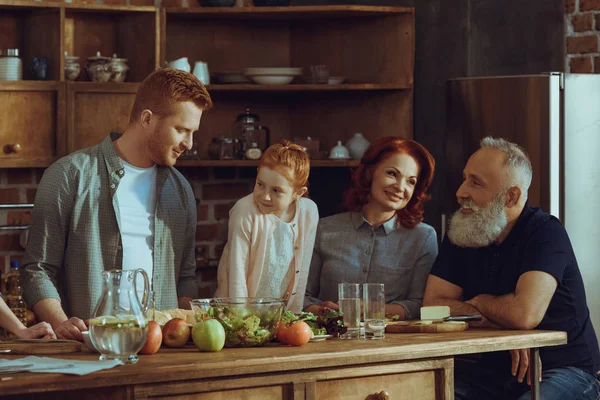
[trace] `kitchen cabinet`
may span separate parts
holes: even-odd
[[[3,399],[32,398],[43,400],[53,398],[68,399],[93,398],[118,399],[211,399],[352,400],[374,399],[374,395],[385,392],[394,400],[453,399],[454,383],[453,376],[455,355],[566,344],[566,333],[542,331],[474,330],[439,334],[388,334],[384,340],[330,340],[293,347],[270,343],[261,348],[232,348],[213,353],[201,353],[191,345],[179,349],[161,348],[156,355],[141,355],[138,364],[120,366],[88,375],[76,376],[46,373],[28,373],[6,374],[0,385]],[[58,357],[77,360],[95,360],[99,355],[81,352]]]
[[[47,56],[50,68],[50,81],[31,81],[29,73],[24,75],[24,81],[0,83],[0,98],[14,98],[2,112],[14,116],[11,125],[0,125],[0,138],[5,146],[23,138],[8,136],[15,131],[27,132],[46,144],[33,151],[23,151],[19,156],[5,152],[0,159],[0,167],[29,166],[46,166],[62,155],[98,143],[111,131],[124,131],[138,83],[157,67],[180,57],[188,57],[193,66],[194,61],[206,61],[211,72],[240,71],[247,67],[301,67],[306,69],[311,65],[327,65],[331,75],[347,77],[346,84],[304,84],[300,78],[290,85],[213,84],[207,86],[216,106],[204,115],[200,131],[195,135],[201,160],[182,160],[180,165],[191,166],[225,165],[230,166],[257,165],[239,160],[208,161],[207,149],[212,137],[231,134],[234,119],[248,107],[261,116],[261,122],[271,128],[271,141],[310,136],[321,141],[321,150],[329,150],[339,140],[346,141],[356,132],[362,132],[370,142],[381,136],[391,135],[413,138],[414,13],[413,8],[349,5],[281,7],[201,8],[169,8],[0,0],[0,23],[8,34],[0,37],[0,48],[21,48],[24,71],[28,71],[32,56]],[[86,59],[97,51],[107,56],[114,54],[128,59],[130,69],[126,83],[103,83],[83,82]],[[80,57],[82,72],[77,82],[65,81],[63,53]],[[27,127],[25,102],[44,116],[39,127]],[[316,160],[314,166],[355,166],[357,162]]]

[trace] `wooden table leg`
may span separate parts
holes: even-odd
[[[530,348],[529,351],[531,378],[532,383],[531,388],[531,400],[541,400],[540,393],[540,384],[539,361],[539,348]]]

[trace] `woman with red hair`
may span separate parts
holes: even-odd
[[[383,137],[372,143],[363,156],[353,178],[345,197],[348,212],[324,218],[319,221],[304,303],[304,309],[320,315],[325,308],[338,309],[338,283],[346,282],[363,283],[385,283],[386,315],[397,315],[402,319],[418,319],[427,277],[437,254],[437,237],[434,229],[423,222],[423,203],[430,198],[426,192],[432,181],[435,168],[435,161],[429,152],[417,142],[396,137]]]

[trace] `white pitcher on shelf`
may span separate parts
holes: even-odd
[[[199,79],[201,83],[205,85],[209,85],[210,83],[210,76],[208,68],[207,63],[206,63],[202,61],[196,61],[194,67],[193,74]]]
[[[352,138],[350,138],[346,144],[346,146],[348,149],[351,157],[355,160],[360,160],[367,149],[371,143],[360,133],[356,132]]]
[[[170,68],[181,70],[186,72],[190,72],[191,71],[191,67],[187,57],[183,57],[176,60],[168,62],[167,65]]]

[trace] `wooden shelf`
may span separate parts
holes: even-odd
[[[12,157],[0,157],[0,168],[44,168],[48,167],[58,159],[58,157],[37,157],[17,158],[17,156]]]
[[[360,84],[338,84],[334,85],[322,84],[299,84],[277,85],[240,84],[215,84],[206,86],[210,92],[300,92],[324,92],[347,91],[379,91],[408,90],[412,88],[408,85],[402,84],[381,84],[364,83]]]
[[[257,167],[260,161],[246,160],[181,160],[177,162],[176,167]],[[326,160],[311,160],[311,167],[355,167],[359,165],[359,161],[353,160],[344,161]]]
[[[125,82],[121,83],[111,82],[106,83],[90,82],[72,82],[68,81],[67,85],[70,91],[85,92],[110,93],[136,93],[140,83],[136,82]]]
[[[22,80],[20,81],[0,81],[0,91],[45,91],[58,90],[62,84],[61,82],[57,81],[36,81]]]
[[[0,0],[0,9],[27,9],[62,8],[70,10],[68,11],[85,12],[156,12],[157,8],[153,6],[138,6],[116,5],[92,4],[65,3],[63,2],[45,2],[21,0]]]
[[[309,18],[314,19],[318,18],[349,17],[381,16],[403,14],[410,14],[414,13],[414,8],[404,7],[372,6],[359,5],[334,5],[330,6],[299,6],[277,7],[253,7],[211,8],[207,7],[187,8],[166,8],[167,15],[176,15],[181,17],[198,18],[209,18],[213,19],[217,18],[248,19],[273,19],[284,20]]]

